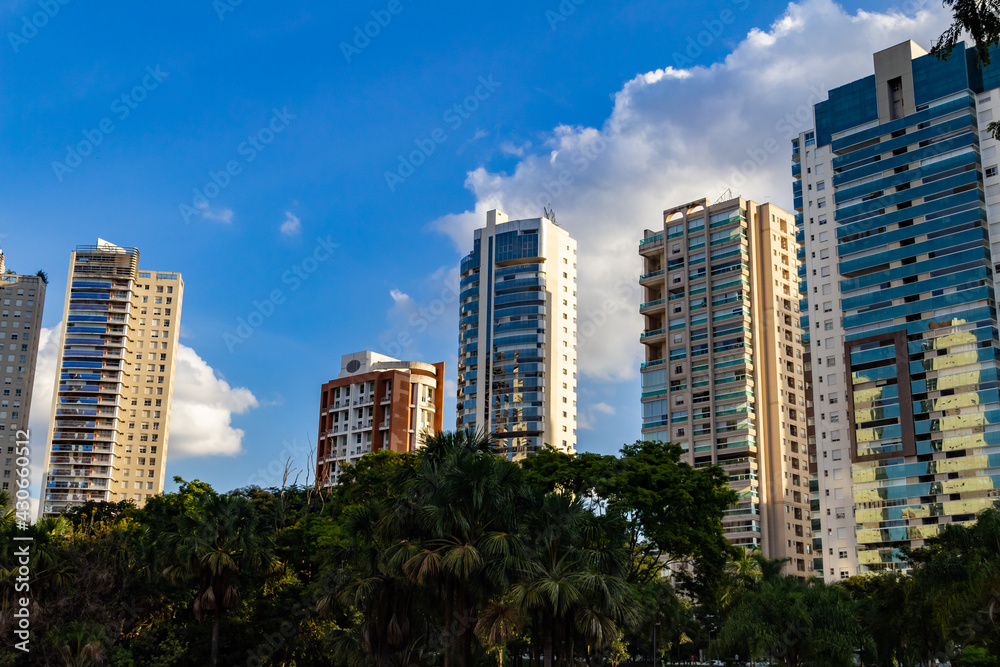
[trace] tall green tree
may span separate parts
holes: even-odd
[[[242,586],[254,584],[253,576],[271,575],[279,569],[280,565],[273,552],[273,542],[270,536],[259,531],[259,520],[248,500],[238,497],[211,495],[202,503],[178,517],[176,528],[165,536],[164,543],[170,562],[164,569],[164,576],[173,581],[197,581],[197,587],[193,605],[194,616],[199,619],[206,612],[212,613],[211,665],[215,667],[218,657],[221,621],[224,612],[235,608],[240,604]]]

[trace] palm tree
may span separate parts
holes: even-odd
[[[503,667],[504,661],[503,657],[506,644],[516,637],[523,627],[523,618],[517,606],[507,601],[490,602],[481,612],[475,630],[476,636],[484,647],[497,650],[498,656],[498,666]]]
[[[349,663],[384,666],[408,652],[413,643],[414,635],[411,631],[412,605],[417,596],[410,581],[388,557],[390,546],[407,543],[402,537],[393,507],[386,501],[370,499],[361,505],[349,508],[345,513],[345,526],[349,544],[338,553],[343,567],[326,571],[324,576],[326,593],[318,601],[316,609],[322,613],[333,612],[337,605],[357,615],[359,622],[356,628],[336,634],[334,641],[338,655],[350,656]]]
[[[523,541],[518,531],[519,519],[528,502],[520,466],[495,456],[491,435],[466,430],[425,437],[416,474],[407,487],[411,501],[403,515],[408,534],[420,536],[417,540],[400,542],[390,552],[390,559],[416,584],[443,591],[444,644],[445,666],[457,654],[464,666],[470,663],[478,612],[489,601],[504,591],[526,565]]]
[[[0,490],[0,534],[16,523],[16,511],[12,502],[12,498],[8,490]]]
[[[573,664],[578,640],[597,650],[610,646],[618,639],[620,629],[638,623],[638,607],[632,590],[623,578],[629,559],[624,539],[615,540],[613,536],[623,537],[623,531],[615,518],[597,517],[578,499],[569,494],[549,493],[537,503],[527,520],[526,533],[535,537],[530,547],[535,553],[528,574],[511,588],[511,595],[525,616],[532,620],[533,643],[540,641],[545,667],[552,667],[556,652]]]
[[[103,645],[104,634],[103,629],[92,624],[80,621],[75,621],[53,631],[50,636],[50,641],[56,650],[65,667],[90,667],[104,665],[106,656]]]
[[[759,590],[762,584],[773,581],[781,577],[782,571],[785,565],[790,559],[773,559],[766,557],[761,550],[742,548],[737,549],[736,557],[727,563],[720,592],[720,601],[723,608],[727,608],[736,603],[741,596],[749,592]]]
[[[224,611],[235,608],[239,604],[241,597],[239,588],[249,575],[268,575],[278,570],[280,565],[273,552],[273,540],[259,531],[259,521],[253,507],[245,498],[230,496],[210,496],[202,506],[179,517],[176,529],[165,537],[165,545],[170,563],[163,570],[164,576],[175,582],[197,580],[198,584],[193,607],[196,618],[200,620],[204,611],[213,612],[213,625],[211,647],[211,666],[217,665],[221,617]]]

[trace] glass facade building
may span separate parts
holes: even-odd
[[[1000,82],[1000,67],[977,68],[971,51],[960,48],[944,62],[908,42],[875,54],[875,74],[835,89],[815,109],[816,127],[793,142],[796,216],[807,253],[803,286],[809,297],[805,332],[812,335],[813,403],[823,416],[816,424],[817,496],[814,500],[821,535],[827,536],[827,557],[853,566],[828,567],[830,577],[905,567],[901,549],[920,546],[949,523],[967,522],[996,499],[1000,478],[1000,398],[996,379],[1000,366],[993,250],[987,197],[991,175],[983,160],[995,161],[995,142],[981,130],[991,117],[989,92]],[[841,450],[849,451],[850,478],[823,488],[824,478],[841,471]],[[834,440],[828,417],[847,410],[846,438]],[[838,518],[849,521],[853,540],[831,524]],[[826,354],[831,368],[817,372]],[[846,487],[851,498],[836,497]]]
[[[576,448],[576,244],[566,231],[545,218],[509,221],[502,212],[490,211],[486,228],[476,230],[472,252],[461,261],[458,405],[457,427],[488,431],[495,435],[497,449],[513,459],[526,456],[548,445],[571,452]]]

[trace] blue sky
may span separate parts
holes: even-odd
[[[669,204],[722,194],[723,185],[741,186],[744,196],[791,205],[788,143],[764,164],[733,172],[774,130],[784,113],[809,103],[809,85],[829,88],[870,72],[872,52],[911,37],[925,44],[945,26],[937,3],[851,3],[726,0],[697,3],[638,1],[491,2],[433,5],[407,0],[347,3],[205,0],[164,3],[6,1],[0,13],[0,240],[10,267],[25,273],[45,268],[51,278],[43,326],[60,323],[69,250],[99,237],[141,249],[141,267],[184,273],[183,344],[190,348],[181,392],[188,408],[174,416],[170,476],[199,477],[222,489],[279,481],[269,470],[290,451],[303,465],[306,443],[315,440],[319,386],[338,374],[340,355],[368,348],[426,361],[446,360],[453,381],[457,340],[453,271],[487,209],[498,205],[514,216],[540,214],[535,202],[548,198],[563,225],[580,241],[580,320],[596,324],[580,348],[580,449],[608,453],[638,437],[639,289],[611,296],[607,286],[635,280],[638,239]],[[240,320],[259,310],[276,290],[282,298],[260,327],[234,342]],[[553,189],[561,159],[577,164],[570,186]],[[454,425],[454,394],[446,406],[445,426]],[[31,420],[44,429],[48,403]],[[215,409],[202,424],[197,407]]]

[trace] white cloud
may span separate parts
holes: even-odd
[[[217,455],[234,456],[242,452],[243,429],[233,428],[231,423],[233,414],[243,414],[258,406],[258,401],[249,389],[229,386],[193,349],[179,344],[177,353],[174,390],[170,427],[169,460]]]
[[[474,135],[467,140],[457,149],[456,154],[462,154],[472,145],[480,140],[489,136],[489,134],[486,130],[478,129],[474,134]]]
[[[513,217],[537,217],[548,204],[555,209],[559,222],[578,240],[579,330],[579,369],[586,377],[617,381],[635,377],[642,359],[639,275],[642,265],[636,248],[645,228],[659,229],[665,207],[705,197],[715,201],[730,187],[736,195],[791,208],[790,139],[813,126],[812,104],[826,98],[826,90],[872,74],[872,53],[910,38],[927,48],[948,23],[948,12],[937,3],[921,4],[915,14],[860,12],[851,15],[829,0],[808,0],[791,4],[769,29],[751,31],[724,61],[707,67],[676,68],[677,54],[667,56],[662,69],[637,75],[616,93],[610,115],[600,128],[560,125],[546,135],[536,152],[526,151],[513,170],[497,174],[482,167],[467,174],[466,186],[477,197],[474,210],[443,216],[430,226],[450,236],[462,254],[472,249],[472,231],[484,224],[486,211],[498,207]]]
[[[593,411],[612,416],[616,414],[615,408],[605,403],[601,402],[590,406]]]
[[[377,352],[404,360],[438,362],[442,359],[423,359],[420,342],[426,341],[453,340],[457,326],[457,314],[459,271],[458,266],[443,266],[430,275],[407,286],[407,293],[397,288],[389,291],[393,303],[386,313],[388,328],[380,334]]]
[[[49,440],[50,416],[57,364],[61,325],[54,328],[42,328],[39,332],[39,345],[29,418],[29,429],[31,456],[31,517],[38,516],[38,501],[42,487],[45,457]]]
[[[595,403],[584,407],[578,411],[577,420],[577,428],[580,430],[594,430],[598,421],[602,415],[607,416],[614,416],[617,410],[612,406],[603,402]]]
[[[291,236],[301,233],[302,229],[301,222],[299,218],[290,212],[286,212],[286,218],[282,223],[280,227],[280,233]]]
[[[232,224],[234,213],[232,209],[226,208],[215,210],[206,202],[201,201],[197,203],[197,207],[204,219],[214,220],[228,224]]]
[[[168,448],[168,460],[217,455],[234,456],[242,452],[241,443],[245,432],[231,425],[233,414],[243,414],[259,405],[250,389],[229,386],[191,347],[178,345]],[[40,467],[48,443],[52,396],[54,391],[61,325],[41,331],[31,408],[30,423],[33,457]],[[37,484],[41,484],[41,472],[39,468]]]
[[[500,145],[500,149],[503,154],[509,156],[524,157],[527,150],[531,148],[531,142],[529,141],[519,146],[509,141],[505,141]]]

